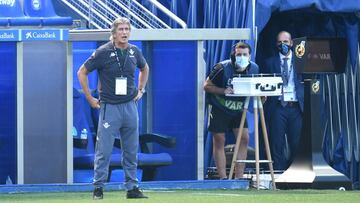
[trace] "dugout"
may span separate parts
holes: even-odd
[[[21,184],[48,183],[73,183],[73,142],[72,131],[73,127],[72,104],[73,87],[77,85],[74,79],[76,68],[74,64],[84,61],[87,56],[80,55],[73,56],[73,48],[88,46],[93,50],[100,43],[108,40],[110,30],[98,31],[70,31],[61,29],[37,30],[27,29],[11,30],[2,30],[1,36],[13,36],[0,42],[2,67],[1,74],[8,76],[2,80],[1,96],[6,99],[3,104],[4,125],[1,132],[7,135],[0,145],[2,152],[2,184],[9,175],[13,183]],[[225,30],[209,29],[194,29],[190,30],[174,29],[172,30],[132,30],[131,41],[141,46],[151,68],[151,74],[146,96],[140,109],[141,127],[141,132],[156,132],[171,135],[178,140],[177,147],[169,152],[174,160],[174,164],[161,170],[158,180],[194,180],[203,178],[203,149],[204,93],[202,87],[205,76],[205,64],[203,58],[203,46],[204,40],[220,40],[250,39],[250,29],[229,29]],[[154,145],[152,149],[155,153],[165,150]],[[174,176],[173,172],[179,170],[183,171]],[[89,57],[93,52],[87,52]],[[89,83],[94,85],[97,81]],[[4,147],[5,140],[7,145]]]
[[[73,88],[67,84],[70,80],[71,54],[68,41],[68,30],[60,29],[8,29],[0,31],[0,36],[4,36],[0,39],[1,61],[1,95],[2,99],[1,104],[2,119],[1,128],[1,182],[5,184],[5,179],[11,179],[13,183],[68,183],[68,166],[72,165],[70,161],[71,155],[71,137],[66,136],[72,119],[69,115],[71,107],[69,104],[72,98],[67,96],[68,88]]]

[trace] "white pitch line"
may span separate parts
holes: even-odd
[[[209,193],[197,192],[195,192],[190,194],[197,195],[216,196],[231,196],[235,197],[248,196],[252,196],[250,195],[238,194],[224,193],[226,194],[220,193]],[[178,191],[173,190],[144,190],[144,192],[149,193],[174,193]]]
[[[226,194],[220,193],[192,193],[190,194],[200,195],[215,196],[232,196],[237,197],[244,196],[248,196],[250,195],[236,194],[230,194],[224,193]]]
[[[149,193],[147,192],[154,193],[152,192],[157,193],[173,193],[177,191],[169,190],[144,190],[144,192]]]

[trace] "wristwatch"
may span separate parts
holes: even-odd
[[[146,92],[144,88],[140,89],[138,90],[143,94]]]

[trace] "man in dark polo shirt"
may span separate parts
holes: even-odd
[[[137,156],[139,139],[138,124],[137,100],[141,99],[145,91],[145,87],[148,79],[149,71],[147,63],[139,49],[135,46],[128,43],[131,29],[130,23],[127,18],[118,18],[112,23],[110,41],[97,49],[80,68],[78,72],[78,77],[82,88],[90,105],[94,108],[100,108],[99,120],[95,153],[94,168],[94,181],[93,183],[95,187],[93,195],[93,199],[103,199],[103,187],[108,177],[109,164],[115,137],[120,133],[121,142],[123,153],[122,165],[125,173],[125,187],[127,191],[126,198],[148,198],[138,189],[138,180],[136,176],[137,166]],[[101,96],[99,100],[92,96],[89,89],[87,75],[95,69],[98,73],[100,84],[99,92]],[[140,69],[137,89],[135,85],[135,69]]]

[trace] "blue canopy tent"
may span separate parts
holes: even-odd
[[[282,30],[286,30],[291,33],[293,38],[306,36],[311,37],[342,37],[347,39],[348,45],[348,50],[338,50],[348,52],[348,64],[346,68],[346,73],[332,76],[321,76],[324,89],[322,89],[324,95],[322,108],[323,120],[323,153],[326,160],[336,169],[351,178],[355,187],[358,187],[359,175],[359,127],[360,122],[359,115],[360,110],[359,101],[359,83],[360,73],[359,69],[360,13],[360,4],[356,1],[336,2],[330,0],[318,1],[288,1],[265,1],[258,1],[256,9],[257,15],[256,24],[259,28],[259,36],[256,60],[261,67],[265,58],[275,53],[275,41],[277,33]],[[344,84],[338,86],[335,84]]]

